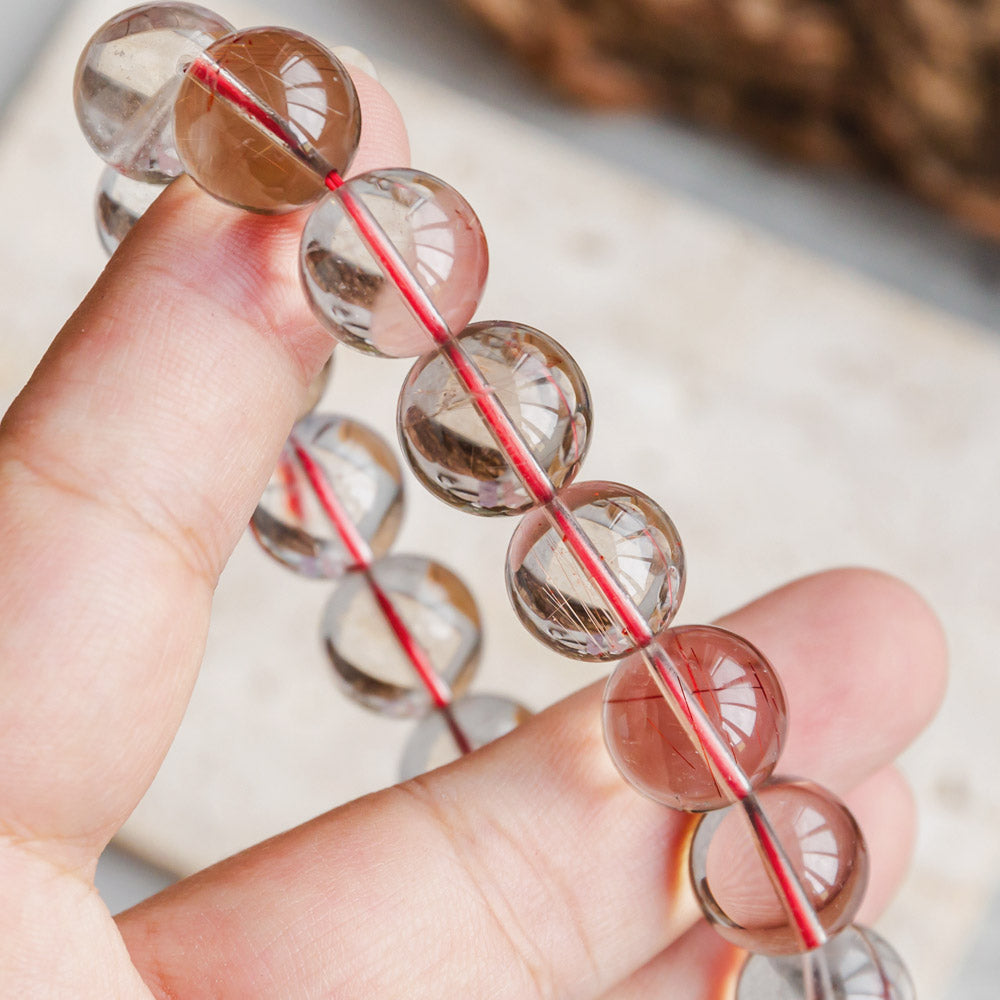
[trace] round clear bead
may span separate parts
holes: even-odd
[[[113,167],[106,167],[101,176],[95,198],[95,219],[100,241],[108,256],[112,255],[135,224],[165,188],[165,183],[155,183],[136,180],[119,173]]]
[[[389,549],[398,531],[403,509],[403,490],[399,466],[389,445],[375,432],[359,422],[335,415],[310,414],[296,425],[251,519],[251,528],[257,540],[270,555],[303,576],[319,578],[336,578],[357,564],[338,527],[338,518],[343,514],[377,558]],[[297,447],[305,450],[322,482],[336,497],[336,508],[328,509],[297,453]]]
[[[353,157],[360,139],[361,115],[357,94],[346,68],[321,43],[290,29],[266,27],[244,30],[217,41],[208,48],[203,59],[188,69],[177,96],[174,112],[177,149],[186,170],[201,187],[216,198],[240,208],[268,214],[286,212],[314,202],[327,191],[325,180],[331,170],[344,173]]]
[[[916,1000],[916,992],[908,972],[896,951],[880,935],[867,928],[852,924],[820,948],[800,955],[786,956],[749,955],[741,973],[736,990],[736,1000],[897,1000]]]
[[[386,357],[416,357],[435,346],[431,337],[413,315],[399,291],[367,247],[349,210],[360,211],[389,241],[451,331],[461,330],[473,315],[483,291],[488,268],[488,249],[480,222],[471,207],[457,191],[438,178],[414,169],[377,170],[351,179],[315,209],[307,221],[301,241],[300,268],[306,294],[317,317],[337,339],[363,352]]]
[[[442,352],[428,353],[415,364],[401,390],[397,420],[403,451],[419,480],[440,499],[469,512],[488,515],[518,514],[531,507],[534,501],[491,434],[472,397]],[[589,445],[592,415],[590,394],[584,376],[570,355],[555,341],[534,328],[508,322],[485,322],[471,325],[458,336],[458,342],[485,378],[556,489],[568,484],[576,476]]]
[[[204,51],[211,43],[235,30],[228,22],[201,6],[180,2],[142,4],[118,14],[101,27],[89,41],[78,62],[74,84],[74,99],[77,116],[85,137],[97,153],[116,170],[136,180],[164,183],[184,172],[175,147],[173,127],[173,105],[183,77],[183,66]]]
[[[444,711],[431,712],[418,722],[404,748],[400,766],[400,779],[404,781],[457,760],[467,750],[475,750],[509,733],[531,716],[530,711],[508,698],[487,694],[473,694],[457,699],[449,708],[451,720]],[[456,735],[455,726],[461,731],[461,736]],[[463,738],[468,747],[460,745]]]
[[[581,566],[545,507],[530,511],[517,527],[508,549],[506,565],[507,590],[519,619],[537,638],[563,654],[588,661],[622,657],[635,649],[637,644],[588,573]],[[637,490],[612,482],[591,481],[574,484],[560,491],[558,498],[573,514],[585,535],[640,611],[654,633],[665,627],[673,617],[681,601],[684,583],[684,561],[679,535],[669,517],[655,502]]]
[[[724,938],[747,950],[772,955],[805,952],[804,937],[785,900],[779,896],[770,872],[763,861],[745,804],[737,804],[702,815],[691,844],[690,869],[692,885],[706,918]],[[826,935],[833,936],[849,924],[856,914],[867,885],[869,864],[864,839],[852,814],[838,798],[815,783],[794,779],[773,779],[756,792],[757,804],[771,827],[812,910]]]
[[[743,638],[714,626],[697,625],[666,629],[654,641],[685,682],[696,705],[707,715],[744,773],[756,787],[771,775],[781,751],[787,727],[787,710],[780,679],[762,653]],[[640,792],[669,807],[691,811],[707,811],[728,805],[731,800],[719,785],[695,742],[661,693],[649,670],[643,651],[623,659],[609,678],[604,696],[603,717],[605,739],[610,755],[625,778]]]
[[[446,567],[427,558],[410,555],[391,555],[377,561],[369,570],[352,573],[339,582],[326,607],[322,627],[324,642],[338,680],[346,694],[369,709],[389,716],[418,716],[434,704],[426,685],[405,647],[415,643],[432,672],[445,683],[456,697],[466,688],[475,671],[481,647],[481,620],[472,595],[461,580]]]

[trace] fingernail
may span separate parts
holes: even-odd
[[[337,46],[332,49],[333,54],[346,65],[360,70],[375,80],[379,79],[378,74],[371,60],[362,52],[352,46]]]

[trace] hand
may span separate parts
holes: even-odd
[[[600,689],[592,686],[541,714],[508,738],[443,771],[349,804],[173,887],[113,920],[92,885],[97,858],[154,776],[181,719],[202,654],[214,585],[261,492],[312,377],[331,348],[299,291],[293,263],[302,218],[252,216],[220,206],[184,179],[173,184],[142,220],[58,338],[0,427],[0,881],[0,994],[4,997],[145,998],[465,997],[718,997],[727,995],[740,956],[699,921],[683,870],[691,819],[647,802],[625,785],[603,751],[599,720]],[[845,793],[869,837],[874,877],[863,917],[878,912],[902,876],[913,833],[912,800],[890,763],[934,711],[943,683],[944,651],[938,626],[919,598],[898,582],[874,573],[841,570],[799,581],[722,619],[767,652],[788,688],[792,728],[781,766]],[[405,135],[395,109],[377,85],[359,75],[366,125],[356,170],[407,162]]]

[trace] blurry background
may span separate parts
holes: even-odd
[[[781,579],[834,562],[865,561],[912,579],[942,611],[955,653],[955,679],[943,717],[908,759],[926,821],[912,884],[888,924],[932,993],[953,1000],[993,1000],[1000,979],[996,761],[997,520],[1000,363],[1000,244],[981,232],[1000,233],[990,171],[1000,158],[993,130],[997,83],[986,14],[977,33],[963,20],[939,16],[941,37],[905,17],[909,4],[733,2],[646,5],[676,14],[658,33],[616,13],[614,2],[594,3],[590,20],[551,0],[468,0],[533,68],[525,69],[453,0],[283,0],[280,12],[246,18],[244,4],[214,5],[239,26],[267,19],[361,49],[374,60],[412,125],[415,161],[456,184],[482,215],[493,246],[495,311],[539,325],[567,343],[591,378],[600,421],[616,388],[614,363],[601,374],[608,343],[588,349],[586,324],[621,316],[622,303],[590,303],[583,288],[606,283],[634,303],[629,361],[647,365],[670,427],[653,451],[636,444],[635,467],[667,452],[670,468],[661,485],[636,483],[675,512],[694,568],[686,617],[714,614]],[[246,600],[269,601],[269,588],[283,587],[289,603],[313,599],[243,549],[235,561],[256,581],[220,594],[217,629],[179,746],[124,837],[131,849],[179,874],[364,788],[313,788],[298,764],[304,742],[333,720],[293,714],[272,721],[261,706],[281,688],[272,663],[250,663],[252,648],[282,651],[316,619],[314,607],[291,611],[291,635],[268,643],[246,633]],[[28,332],[8,370],[13,392],[58,320],[101,265],[75,177],[88,189],[100,168],[73,131],[67,82],[82,42],[117,7],[105,1],[11,0],[0,45],[5,183],[22,186],[32,156],[51,171],[52,190],[20,221],[17,190],[5,192],[5,262],[15,289],[49,286],[57,266],[67,302],[13,310],[12,330]],[[99,871],[99,888],[117,911],[174,876],[112,848]],[[333,714],[347,744],[382,724],[306,692],[303,700]],[[595,114],[561,102],[539,84],[539,76],[592,104],[634,106],[634,110]],[[586,679],[563,668],[551,689],[535,689],[535,708]],[[606,435],[587,465],[598,476],[621,454]],[[250,739],[271,736],[273,773],[254,760]],[[303,645],[303,677],[322,671],[311,634]],[[242,784],[269,808],[255,820],[239,796]],[[713,123],[711,132],[660,113],[665,106]],[[495,660],[493,690],[522,690]],[[531,272],[558,253],[559,268],[533,285]],[[47,80],[39,69],[58,36],[64,41]],[[332,738],[308,758],[312,767],[339,752]],[[815,515],[800,520],[781,507],[782,499]],[[664,257],[662,271],[641,272],[652,253]],[[391,780],[391,768],[372,764],[373,782]],[[804,167],[777,157],[776,149],[813,161]],[[542,660],[533,646],[504,658]],[[223,761],[221,751],[245,755],[242,768]],[[950,3],[912,5],[947,15]],[[771,491],[748,487],[756,469]],[[580,327],[581,352],[564,332]],[[795,430],[803,414],[818,423]]]

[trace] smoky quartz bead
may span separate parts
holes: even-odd
[[[518,514],[528,509],[534,502],[511,463],[490,432],[472,394],[467,390],[442,352],[432,352],[417,361],[401,389],[397,418],[403,451],[419,480],[438,498],[468,512],[489,515]],[[486,379],[537,462],[556,489],[573,481],[589,446],[592,417],[591,397],[582,373],[566,349],[538,330],[511,322],[485,322],[471,325],[458,336],[458,343]]]
[[[185,170],[210,194],[237,207],[264,213],[282,213],[311,203],[327,192],[325,178],[329,170],[346,171],[360,139],[361,115],[356,91],[345,67],[321,43],[287,28],[256,28],[234,33],[216,42],[189,66],[177,96],[174,112],[177,149]]]

